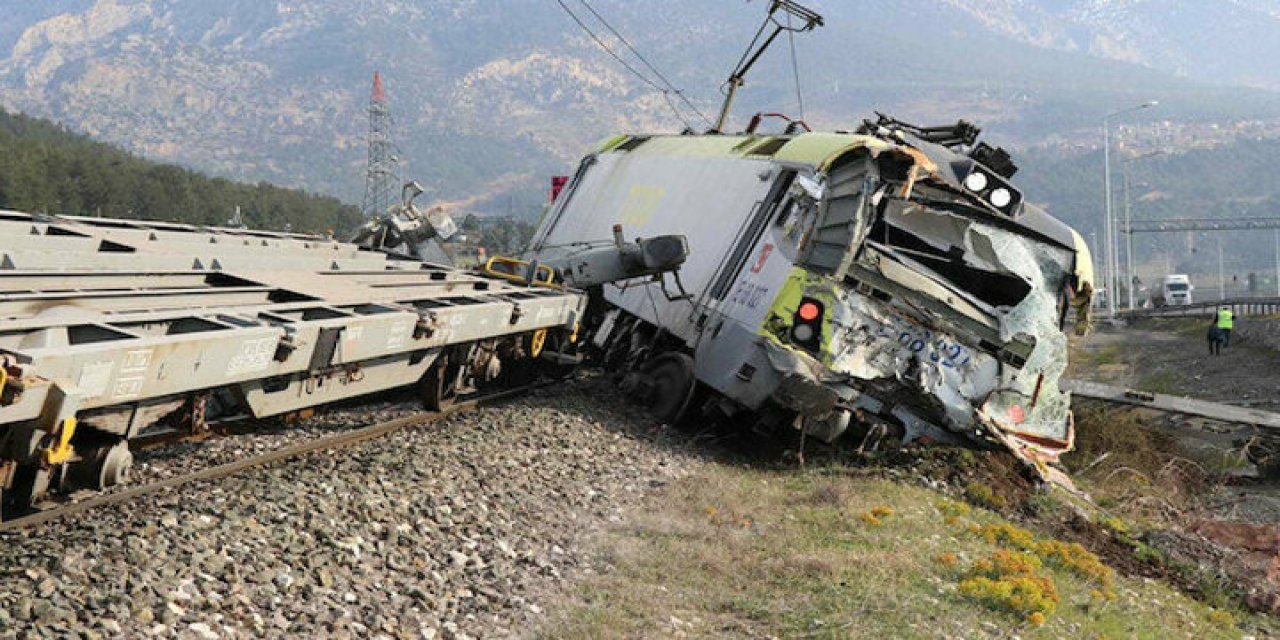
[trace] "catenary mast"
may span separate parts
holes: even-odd
[[[365,193],[362,205],[362,212],[366,218],[378,216],[386,212],[395,202],[396,194],[400,185],[399,162],[391,136],[392,121],[380,72],[374,73],[369,109],[368,158]]]

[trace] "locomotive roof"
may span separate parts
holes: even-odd
[[[887,140],[873,135],[830,132],[807,132],[793,135],[742,134],[730,135],[637,134],[616,136],[605,140],[598,146],[597,153],[625,152],[631,154],[673,157],[738,158],[801,164],[821,169],[844,154],[857,149],[867,149],[874,152],[897,148],[911,148],[929,159],[934,177],[957,188],[959,183],[950,165],[954,161],[968,158],[950,149],[907,136],[899,140]],[[1026,202],[1018,219],[1007,222],[1033,231],[1067,248],[1075,249],[1077,245],[1071,228],[1038,206]]]
[[[795,135],[621,135],[604,140],[598,149],[599,153],[618,151],[650,155],[701,157],[752,157],[804,164],[819,167],[847,151],[858,148],[891,148],[891,144],[873,136],[847,133],[814,132]]]

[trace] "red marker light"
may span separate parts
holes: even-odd
[[[810,302],[804,302],[798,309],[797,314],[800,319],[806,322],[811,322],[817,319],[821,312],[820,308],[816,303]]]

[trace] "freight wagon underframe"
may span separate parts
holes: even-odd
[[[121,480],[131,462],[128,442],[163,430],[198,431],[208,416],[241,413],[257,419],[418,383],[429,407],[501,377],[504,363],[527,361],[569,340],[586,302],[581,293],[520,284],[421,261],[403,260],[326,238],[128,221],[46,218],[0,211],[0,481],[8,514],[24,511],[51,489],[103,488]]]

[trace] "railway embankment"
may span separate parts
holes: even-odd
[[[804,466],[786,446],[742,447],[730,438],[679,432],[656,423],[597,375],[586,377],[348,448],[312,454],[256,470],[0,537],[0,637],[372,637],[403,638],[529,637],[1142,637],[1264,637],[1273,629],[1269,619],[1246,613],[1226,598],[1190,597],[1187,583],[1143,563],[1137,547],[1115,542],[1127,534],[1079,520],[1071,502],[1037,489],[1009,456],[940,448],[857,456],[837,451],[810,451]],[[401,416],[413,410],[410,404],[385,400],[323,413],[289,429],[270,429],[162,450],[139,457],[141,480],[159,479],[334,432]]]
[[[1236,321],[1236,329],[1233,329],[1233,339],[1238,337],[1237,344],[1265,348],[1275,352],[1280,352],[1280,318],[1268,317],[1264,318],[1242,318]]]
[[[686,472],[689,457],[668,441],[670,434],[633,408],[582,388],[583,382],[469,412],[349,448],[323,452],[163,495],[3,535],[0,549],[0,637],[469,637],[522,634],[542,612],[537,598],[585,566],[580,538],[598,524],[618,519],[629,504]],[[227,438],[204,444],[214,453],[167,454],[141,470],[157,477],[282,444],[280,432]],[[349,426],[399,415],[403,407],[383,405],[315,418]]]
[[[1051,495],[1021,493],[1017,486],[975,479],[956,485],[947,480],[951,468],[986,466],[980,458],[967,463],[949,454],[916,456],[912,465],[867,466],[817,465],[804,470],[708,463],[651,498],[626,521],[610,525],[595,539],[592,564],[609,569],[579,579],[539,633],[544,638],[676,637],[681,638],[1216,638],[1269,637],[1275,627],[1267,619],[1189,597],[1174,581],[1136,559],[1131,548],[1115,543],[1105,530],[1074,519],[1071,508]]]

